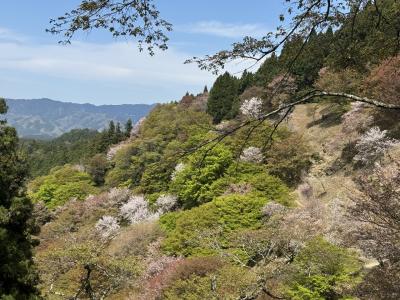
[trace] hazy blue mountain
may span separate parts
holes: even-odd
[[[98,106],[91,104],[81,104],[66,102],[55,101],[50,99],[34,99],[30,100],[20,99],[6,99],[9,109],[6,117],[9,123],[17,129],[18,133],[21,137],[44,138],[51,138],[59,136],[64,133],[77,128],[85,128],[101,130],[107,125],[110,120],[124,124],[130,117],[134,123],[144,116],[147,115],[154,105],[138,104],[110,105],[102,105]]]

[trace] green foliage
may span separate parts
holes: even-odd
[[[69,132],[64,134],[59,137],[49,141],[29,140],[21,140],[21,149],[30,157],[29,162],[29,166],[30,174],[33,178],[38,176],[47,174],[53,168],[57,166],[61,166],[68,163],[80,163],[93,156],[98,152],[95,145],[99,135],[97,131],[86,129],[74,129]]]
[[[204,198],[210,200],[225,193],[240,193],[244,194],[248,193],[253,196],[266,198],[284,205],[289,206],[292,204],[292,197],[290,196],[290,192],[287,186],[277,177],[268,174],[267,168],[265,166],[248,163],[233,163],[227,170],[225,176],[213,182],[210,187],[209,191],[205,194]]]
[[[35,202],[43,201],[48,208],[54,208],[64,204],[72,198],[77,198],[78,200],[82,200],[90,194],[96,193],[97,191],[89,174],[78,170],[76,167],[70,165],[66,165],[62,167],[55,168],[46,176],[39,177],[30,183],[30,191],[29,191],[31,199]]]
[[[105,176],[107,171],[109,168],[109,164],[105,155],[103,154],[97,154],[89,160],[87,166],[87,172],[91,175],[93,182],[97,185],[103,185],[105,180]]]
[[[235,103],[238,102],[238,79],[232,76],[227,72],[226,73],[218,77],[210,91],[209,98],[207,104],[207,111],[213,118],[214,123],[218,123],[224,119],[229,119],[234,118],[238,111],[235,108]]]
[[[171,191],[177,195],[184,208],[189,208],[194,207],[211,200],[207,193],[214,181],[224,176],[227,169],[233,160],[232,154],[226,147],[219,145],[212,149],[208,154],[200,151],[191,157],[189,166],[179,173],[171,185]]]
[[[35,229],[30,221],[32,210],[32,204],[26,196],[24,188],[24,182],[27,172],[26,166],[18,150],[18,140],[16,132],[14,128],[7,126],[6,121],[1,121],[0,124],[0,299],[34,299],[38,294],[35,286],[39,282],[33,265],[31,248],[33,244],[30,235]],[[4,99],[0,98],[0,113],[5,113],[7,109]]]
[[[128,119],[125,125],[125,136],[128,138],[130,135],[133,128],[133,126],[132,119]]]
[[[295,36],[284,45],[282,52],[279,58],[279,62],[283,69],[286,69],[290,67],[290,72],[297,80],[300,88],[310,87],[318,77],[319,70],[324,66],[325,59],[330,52],[330,47],[333,37],[332,29],[328,29],[326,33],[317,34],[312,32],[308,40],[304,45],[304,40],[299,36]]]
[[[355,254],[346,249],[338,247],[329,243],[321,238],[316,238],[308,242],[306,246],[295,259],[293,266],[292,281],[290,282],[287,294],[292,299],[341,299],[346,296],[347,288],[352,285],[355,286],[359,278],[355,275],[362,267]]]
[[[193,275],[185,279],[179,279],[175,281],[167,288],[165,290],[163,294],[164,299],[244,299],[251,295],[252,290],[256,289],[257,279],[255,273],[236,266],[225,266],[215,271],[200,275],[193,274]]]
[[[174,164],[169,161],[165,161],[161,160],[161,161],[147,165],[147,166],[142,175],[140,182],[140,192],[146,194],[150,194],[162,192],[167,190],[171,179],[171,175],[174,168]]]
[[[114,168],[107,173],[106,178],[106,185],[111,186],[117,186],[121,185],[133,187],[139,192],[149,194],[168,191],[170,178],[178,156],[186,149],[196,146],[206,133],[210,127],[210,118],[206,113],[182,108],[176,104],[163,104],[154,108],[142,125],[139,136],[129,144],[118,151],[113,160]]]
[[[370,64],[376,64],[381,60],[393,55],[398,49],[398,22],[400,11],[398,1],[394,0],[387,0],[378,2],[379,12],[378,14],[374,3],[368,2],[363,9],[358,12],[356,19],[356,26],[354,26],[354,19],[351,14],[344,20],[340,29],[335,32],[334,37],[335,42],[332,44],[330,54],[326,61],[331,68],[338,69],[353,68],[364,73]],[[385,22],[382,22],[382,16],[385,16]]]
[[[267,166],[269,173],[278,177],[289,186],[291,187],[295,186],[301,182],[301,178],[304,173],[307,173],[312,164],[312,154],[307,144],[303,141],[301,137],[296,134],[289,133],[287,136],[275,141],[269,149],[267,150],[266,155]]]
[[[282,67],[279,62],[277,55],[274,52],[271,56],[266,59],[260,67],[255,74],[255,78],[254,80],[256,84],[257,85],[266,87],[265,86],[273,80],[273,78],[277,76],[282,71]]]
[[[251,228],[255,229],[261,227],[261,209],[268,200],[264,198],[239,195],[230,195],[217,198],[210,202],[185,212],[177,213],[167,214],[161,217],[160,222],[162,227],[167,233],[167,237],[163,244],[163,248],[167,253],[185,255],[185,256],[211,254],[215,251],[207,245],[207,234],[216,234],[221,242],[227,243],[228,235],[234,231],[246,228]]]

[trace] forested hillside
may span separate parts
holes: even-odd
[[[111,147],[108,155],[95,165],[95,173],[89,165],[67,165],[53,169],[47,175],[35,178],[29,185],[29,195],[35,204],[35,216],[42,226],[35,258],[42,280],[39,288],[46,297],[56,298],[165,299],[397,299],[399,275],[397,261],[398,248],[399,171],[400,143],[399,110],[391,110],[360,102],[351,102],[338,96],[325,99],[316,97],[306,103],[283,109],[278,114],[266,119],[262,117],[314,89],[353,93],[371,97],[378,95],[388,104],[399,105],[400,59],[378,46],[379,35],[366,39],[361,32],[356,37],[362,40],[357,49],[357,57],[366,53],[363,59],[349,60],[334,37],[347,31],[346,24],[340,29],[312,35],[288,76],[282,73],[304,41],[296,36],[286,42],[281,52],[268,57],[256,73],[246,72],[239,78],[228,73],[219,76],[210,90],[196,96],[187,94],[179,102],[159,105],[136,128],[135,134]],[[370,12],[366,8],[360,17],[366,30],[370,30]]]
[[[400,4],[397,0],[387,0],[377,9],[375,1],[356,8],[357,14],[339,18],[336,23],[322,31],[311,30],[309,36],[293,34],[282,43],[282,47],[264,57],[259,68],[255,72],[245,71],[240,77],[226,72],[218,77],[211,88],[196,95],[188,93],[179,101],[156,105],[146,117],[134,125],[128,123],[124,126],[112,123],[101,133],[84,130],[72,131],[51,142],[24,141],[21,148],[30,161],[32,177],[27,185],[27,195],[33,204],[33,218],[40,231],[31,231],[38,245],[34,248],[34,261],[40,280],[37,284],[40,295],[49,299],[296,299],[373,299],[400,299],[400,261],[400,56],[398,52],[399,31],[394,31],[390,24],[399,20]],[[226,52],[210,58],[217,64],[228,59]],[[10,131],[10,138],[16,144],[15,131]],[[214,68],[199,60],[201,68]],[[385,19],[381,12],[385,9],[391,19]],[[28,250],[27,266],[32,266]]]

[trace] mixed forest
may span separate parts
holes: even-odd
[[[400,4],[397,0],[371,1],[350,10],[357,13],[333,20],[323,31],[312,25],[307,35],[292,34],[285,38],[281,47],[262,56],[259,69],[245,71],[239,76],[227,72],[220,74],[212,86],[197,94],[186,93],[181,100],[155,106],[148,116],[134,124],[129,120],[124,125],[111,123],[104,131],[74,130],[51,141],[18,140],[15,130],[2,121],[0,125],[0,262],[0,295],[5,299],[221,299],[400,299],[400,66]],[[219,53],[204,60],[193,58],[201,67],[212,70],[224,64],[227,56],[254,50],[257,41],[245,40],[230,52]],[[0,106],[1,114],[7,110],[3,100]],[[307,4],[326,1],[303,1]]]

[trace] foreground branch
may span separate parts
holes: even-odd
[[[184,153],[186,155],[195,152],[200,149],[208,145],[212,145],[206,150],[205,155],[211,150],[219,143],[221,142],[227,137],[235,133],[242,128],[247,126],[252,125],[256,127],[260,126],[264,121],[271,117],[278,114],[282,111],[290,110],[294,108],[295,106],[312,102],[315,102],[315,98],[336,97],[344,98],[348,100],[361,102],[372,106],[384,109],[395,110],[400,110],[400,106],[383,102],[370,98],[357,96],[352,94],[336,92],[322,91],[315,90],[309,93],[305,96],[298,100],[287,104],[282,105],[278,108],[259,117],[251,120],[248,120],[212,139],[204,142]],[[284,119],[285,118],[281,118],[274,126],[275,129],[281,124]],[[272,135],[268,138],[271,139]],[[254,125],[254,123],[258,123]]]

